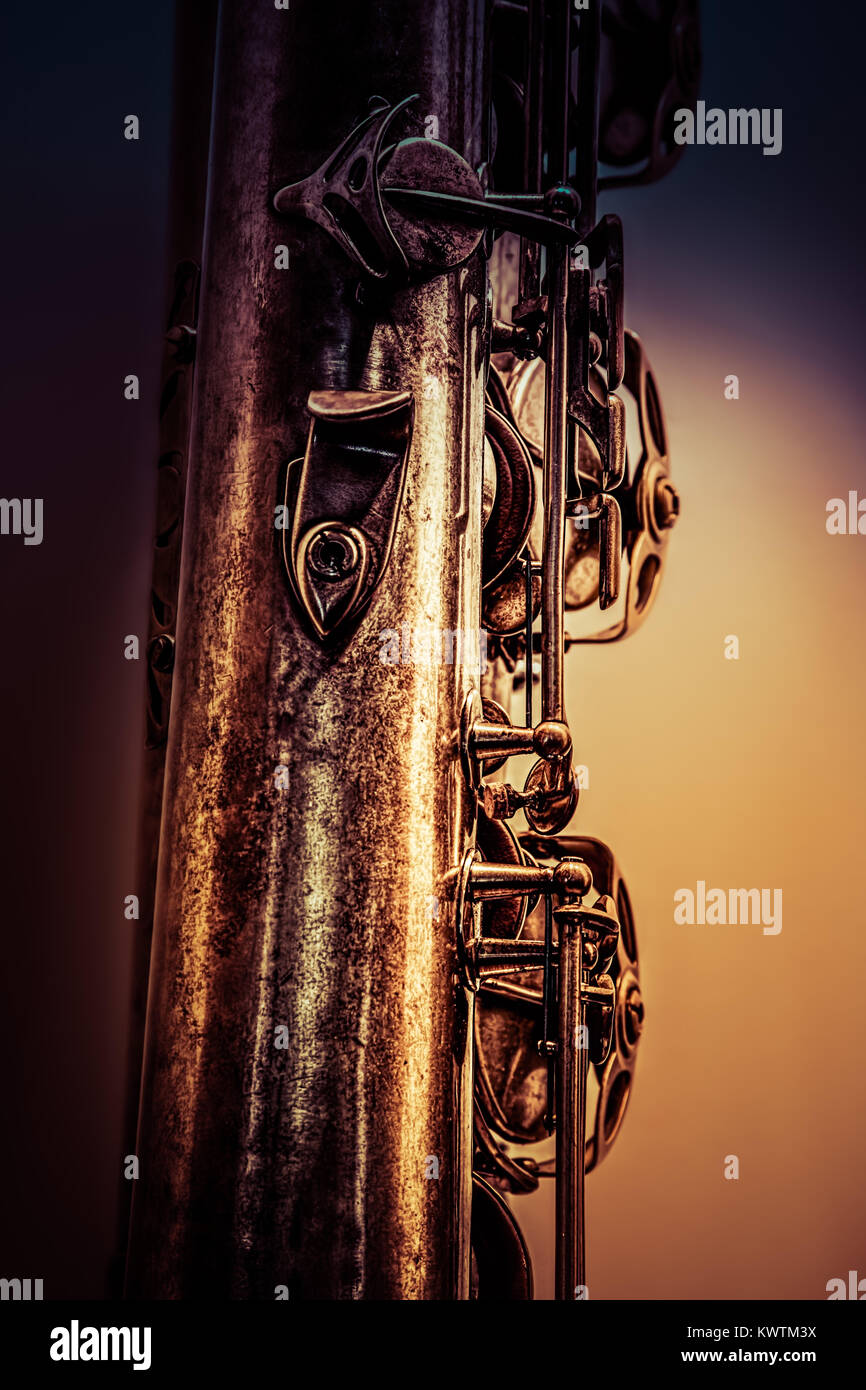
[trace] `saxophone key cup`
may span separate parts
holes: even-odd
[[[635,631],[644,623],[656,600],[662,579],[671,532],[680,514],[679,494],[671,478],[664,414],[654,374],[640,339],[635,333],[626,330],[624,383],[630,410],[636,411],[640,451],[639,459],[629,462],[629,476],[613,494],[622,515],[623,540],[619,548],[625,559],[624,599],[619,617],[608,627],[591,635],[567,638],[567,645],[618,640]],[[581,601],[580,606],[592,596],[591,590]],[[582,559],[576,554],[573,567]]]
[[[562,881],[577,862],[588,868],[598,895],[592,908],[563,903],[553,909],[554,922],[583,918],[583,942],[596,948],[594,980],[583,985],[587,1049],[595,1087],[587,1123],[585,1163],[587,1173],[603,1160],[621,1130],[630,1097],[644,1017],[633,917],[627,889],[612,851],[600,841],[588,837],[523,835],[519,837],[524,852],[538,868],[548,869],[550,885],[557,870]],[[546,1139],[548,1066],[543,1047],[543,963],[481,981],[475,1013],[476,1067],[476,1101],[491,1133],[513,1144],[531,1145]],[[544,926],[542,902],[528,913],[519,940],[543,945]]]

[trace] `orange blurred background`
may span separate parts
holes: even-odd
[[[654,270],[652,252],[666,237],[663,184],[650,195],[657,213],[642,222],[639,191],[617,200],[626,228],[626,322],[641,334],[660,385],[681,507],[658,600],[644,627],[618,645],[573,648],[567,657],[568,713],[578,760],[590,769],[573,828],[610,842],[626,875],[636,918],[646,1019],[631,1104],[614,1150],[587,1182],[589,1298],[823,1299],[828,1280],[856,1269],[866,1276],[866,1114],[863,1073],[864,910],[861,899],[866,689],[866,537],[826,533],[826,503],[857,488],[863,476],[863,405],[853,381],[841,381],[815,342],[824,340],[816,266],[804,258],[768,286],[766,318],[744,282],[748,238],[721,265],[696,237],[680,266]],[[673,893],[702,881],[711,886],[782,888],[783,929],[765,936],[760,925],[674,925]],[[552,1297],[553,1183],[513,1205],[536,1253],[536,1297]],[[676,174],[679,205],[713,176],[713,151],[690,150]],[[755,281],[774,273],[770,239],[750,262]],[[810,309],[787,333],[785,318],[805,291]],[[757,150],[728,150],[724,162],[759,160]],[[725,377],[739,376],[740,399],[724,399]],[[724,1179],[725,1157],[739,1157],[739,1179]],[[724,659],[726,636],[739,638],[739,660]],[[699,223],[713,206],[696,197],[691,220]],[[688,212],[675,234],[689,240]],[[636,243],[637,272],[630,275],[629,252]],[[823,300],[825,317],[844,310]]]

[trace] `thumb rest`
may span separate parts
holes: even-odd
[[[281,1171],[272,1178],[281,1260],[291,1265],[307,1211],[313,1228],[305,1256],[316,1272],[293,1271],[286,1287],[317,1296],[531,1298],[532,1264],[506,1197],[556,1182],[556,1298],[586,1297],[584,1176],[601,1162],[619,1133],[629,1100],[644,1014],[629,896],[612,851],[598,840],[567,833],[580,793],[565,705],[565,652],[576,644],[617,640],[641,627],[655,601],[678,508],[658,391],[640,339],[623,326],[623,232],[617,216],[596,214],[599,150],[618,172],[609,187],[658,178],[676,158],[665,137],[674,108],[695,98],[694,5],[666,2],[640,32],[658,37],[650,64],[618,4],[577,10],[563,0],[529,0],[528,5],[494,5],[490,47],[495,138],[481,161],[417,131],[419,96],[369,97],[367,114],[347,124],[335,148],[300,177],[271,183],[268,218],[317,254],[322,266],[322,348],[291,360],[306,388],[287,455],[278,486],[278,560],[292,608],[304,724],[296,736],[305,759],[339,760],[338,728],[309,714],[310,693],[345,677],[356,703],[360,641],[400,593],[407,531],[423,529],[424,450],[438,450],[455,497],[456,554],[468,610],[479,616],[488,659],[459,671],[460,711],[425,764],[448,790],[435,805],[448,807],[438,842],[433,929],[408,928],[366,965],[370,934],[342,944],[353,920],[374,925],[386,851],[373,863],[389,789],[384,761],[359,735],[334,787],[354,778],[369,824],[354,845],[306,771],[302,779],[332,840],[319,849],[303,829],[279,842],[316,865],[331,848],[328,885],[298,867],[290,909],[301,923],[284,967],[262,957],[244,1137],[232,1142],[231,1235],[240,1249],[226,1287],[266,1289],[276,1267],[249,1253],[268,1240],[264,1178],[276,1147],[267,1125],[290,1095],[289,1155],[295,1190]],[[410,1145],[424,1130],[425,1073],[379,1121],[389,1146],[370,1136],[378,1107],[353,1109],[325,1066],[359,1047],[352,1086],[366,1088],[363,1029],[335,994],[319,1005],[324,956],[309,945],[309,982],[288,998],[306,1042],[289,1061],[294,1082],[266,1082],[262,1044],[274,980],[299,980],[315,922],[347,972],[346,998],[362,979],[363,1012],[376,997],[379,1016],[411,1031],[410,980],[389,974],[388,952],[429,951],[446,934],[437,997],[450,998],[453,1018],[431,1028],[431,1069],[455,1066],[451,1094],[432,1103],[453,1175],[438,1209],[421,1201],[392,1219],[402,1270],[372,1271],[370,1246],[390,1241],[382,1213],[406,1191],[405,1176],[376,1204],[367,1154]],[[157,1153],[164,1078],[183,1069],[159,1038],[159,1018],[194,952],[172,971],[171,902],[191,917],[200,912],[194,891],[172,885],[172,842],[182,877],[190,838],[171,822],[182,823],[183,775],[175,770],[164,824],[162,926],[159,920],[139,1135]],[[155,1235],[166,1198],[145,1194],[134,1204],[127,1289],[153,1289]],[[443,381],[456,391],[460,446],[472,463],[463,476],[425,420]],[[268,30],[229,4],[222,64],[233,62],[232,34],[257,81]],[[367,1128],[339,1136],[342,1191],[329,1195],[324,1136],[343,1114],[364,1114]],[[194,1154],[198,1136],[186,1113],[168,1128],[176,1167]],[[171,1289],[184,1289],[193,1238],[183,1233],[166,1259]],[[377,1032],[384,1071],[397,1087],[400,1051],[392,1036]],[[424,316],[447,303],[466,316],[450,338]],[[568,634],[565,614],[596,611],[600,630]],[[228,992],[240,990],[225,929],[218,943]],[[207,588],[199,545],[186,579],[197,601]],[[509,758],[532,758],[521,788],[503,779]],[[256,854],[250,840],[230,865],[238,883]],[[266,432],[260,486],[266,497],[274,451]],[[634,413],[639,456],[628,457],[626,412]],[[191,985],[189,1014],[206,1031],[207,1017]],[[268,820],[255,790],[247,802],[256,825]],[[430,531],[433,548],[449,523],[443,507]],[[457,22],[449,0],[431,0],[431,11]],[[198,405],[199,448],[207,445],[207,408]],[[554,1136],[555,1158],[526,1154]],[[317,1212],[320,1200],[339,1226],[339,1240]],[[431,53],[449,28],[429,23]],[[230,614],[223,637],[234,645],[240,625]],[[263,919],[277,891],[259,886]],[[233,536],[223,552],[229,572],[238,554]],[[260,882],[276,883],[275,849]],[[424,690],[445,709],[447,702],[434,680]],[[275,722],[284,740],[292,720],[280,709]],[[394,857],[395,885],[412,856]],[[230,504],[245,507],[256,478]],[[444,282],[451,300],[424,296]],[[227,921],[238,897],[221,897]],[[200,1047],[185,1075],[203,1068]],[[461,9],[467,42],[479,42]],[[201,605],[212,624],[219,604]],[[261,47],[245,37],[258,24]]]

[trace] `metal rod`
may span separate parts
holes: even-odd
[[[552,899],[547,896],[544,905],[545,909],[543,1015],[542,1037],[547,1059],[547,1113],[545,1122],[548,1133],[552,1133],[555,1121],[556,1099],[556,1074],[555,1057],[550,1050],[552,1023],[555,1006],[555,987],[556,979],[554,963]]]
[[[542,642],[542,691],[541,716],[543,720],[564,719],[563,654],[564,626],[563,600],[564,586],[564,540],[567,457],[567,389],[568,369],[567,336],[568,250],[553,246],[548,252],[548,320],[544,471],[544,532],[542,598],[543,635]]]
[[[499,864],[480,861],[472,865],[470,884],[472,900],[478,901],[543,891],[553,882],[554,870],[548,867],[517,864]]]
[[[529,0],[527,28],[527,56],[524,106],[526,125],[526,136],[524,154],[524,177],[527,193],[538,193],[541,189],[542,159],[542,99],[544,79],[544,0]]]
[[[483,758],[518,755],[532,752],[534,747],[533,730],[529,725],[524,730],[518,727],[492,723],[484,720],[479,720],[473,725],[471,733],[471,750],[476,757]]]
[[[559,1021],[556,1066],[557,1121],[556,1130],[556,1300],[573,1302],[579,1288],[585,1285],[585,1248],[584,1162],[586,1098],[586,1049],[580,1046],[585,1034],[584,1006],[581,996],[582,929],[579,914],[566,912],[559,917]]]
[[[581,12],[579,17],[578,76],[575,120],[577,135],[576,164],[576,186],[582,202],[577,226],[582,238],[596,225],[598,146],[598,120],[601,26],[601,5],[591,4],[588,10]]]
[[[524,180],[527,193],[540,195],[542,186],[543,158],[543,131],[542,110],[544,87],[544,60],[545,0],[529,0],[527,22],[527,34],[524,114],[526,126],[524,153]],[[540,261],[540,247],[530,240],[524,238],[521,242],[519,262],[519,297],[520,302],[537,296]]]
[[[566,184],[569,178],[569,119],[571,104],[571,46],[572,0],[555,0],[551,23],[549,121],[549,142],[547,176],[548,185],[553,183]],[[600,10],[600,5],[594,5],[594,10]]]
[[[525,630],[525,661],[526,689],[525,693],[526,713],[526,727],[531,729],[533,725],[533,681],[532,636],[533,619],[532,614],[532,599],[533,595],[532,584],[532,563],[531,554],[527,548],[525,555],[525,566],[524,570],[526,611]]]

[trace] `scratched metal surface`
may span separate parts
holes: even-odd
[[[363,4],[340,11],[341,44],[333,46],[333,7],[293,7],[289,15],[229,0],[222,12],[174,689],[158,886],[128,1285],[131,1296],[273,1298],[278,1283],[300,1298],[448,1298],[467,1277],[467,1234],[458,1228],[458,1186],[470,1180],[456,1147],[463,1029],[454,994],[454,927],[445,878],[468,844],[471,812],[452,742],[471,677],[461,665],[384,665],[379,633],[402,626],[477,630],[480,553],[482,362],[486,268],[479,254],[465,269],[396,295],[381,323],[352,300],[353,276],[342,253],[311,223],[280,224],[268,207],[273,189],[318,167],[377,93],[394,100],[418,91],[417,111],[437,113],[441,137],[477,165],[482,160],[482,5],[436,0],[408,14],[400,3]],[[323,388],[412,389],[416,412],[405,496],[387,576],[351,639],[329,654],[307,633],[290,599],[273,522],[283,467],[304,450],[307,392]],[[289,244],[291,270],[274,270],[274,244]],[[475,66],[456,72],[452,52],[477,54]],[[274,1047],[274,1028],[288,1026],[288,1048]],[[288,791],[275,788],[276,766],[288,768]],[[465,369],[472,383],[467,407],[459,407]],[[439,1181],[427,1178],[427,1156],[439,1158]]]

